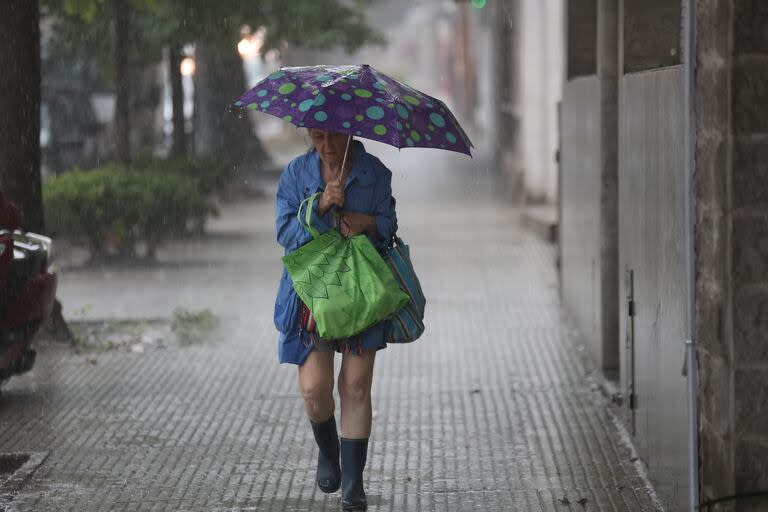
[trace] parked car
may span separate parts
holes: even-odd
[[[0,384],[12,376],[28,371],[33,367],[36,353],[31,341],[50,315],[56,295],[57,275],[49,269],[52,243],[51,239],[39,234],[25,232],[22,228],[19,210],[0,191]]]

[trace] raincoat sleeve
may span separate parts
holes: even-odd
[[[392,176],[391,171],[382,166],[383,170],[379,183],[377,183],[374,204],[374,210],[373,214],[376,223],[378,236],[371,240],[377,248],[385,248],[388,244],[391,238],[397,231],[396,201],[392,194],[391,184]]]
[[[297,166],[293,161],[281,175],[276,196],[276,226],[277,240],[288,252],[292,252],[311,240],[311,236],[297,220],[297,214],[300,203],[303,199],[297,177]],[[313,202],[310,222],[321,234],[330,229],[329,214],[320,217],[316,211],[318,200]]]

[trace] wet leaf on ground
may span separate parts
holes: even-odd
[[[68,322],[72,332],[76,351],[83,353],[103,352],[108,351],[141,352],[148,348],[164,348],[171,334],[168,322],[164,320],[77,320]],[[95,357],[88,360],[95,365]]]
[[[71,320],[69,324],[74,340],[74,348],[79,353],[96,353],[110,351],[128,352],[141,354],[151,350],[164,349],[175,342],[181,345],[189,345],[203,342],[209,339],[211,332],[220,324],[213,313],[208,310],[194,312],[177,308],[170,320],[162,319],[130,320]],[[87,361],[91,364],[97,364],[96,357],[90,357]]]

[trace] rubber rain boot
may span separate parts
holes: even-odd
[[[342,494],[341,503],[343,511],[363,511],[367,510],[367,500],[363,484],[363,473],[366,463],[367,455],[368,439],[349,439],[341,438]]]
[[[341,472],[339,458],[339,439],[335,420],[335,416],[331,416],[327,421],[318,423],[310,421],[316,442],[319,449],[316,477],[316,481],[321,491],[325,493],[332,493],[338,490],[341,484]]]

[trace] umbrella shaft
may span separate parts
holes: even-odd
[[[351,139],[351,133],[348,137],[348,138],[343,158],[340,175],[341,177],[341,182],[343,185],[345,176],[344,177],[345,171],[346,161],[349,150],[350,143]]]

